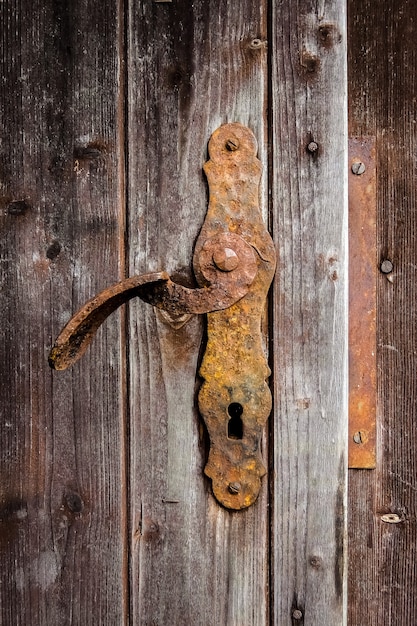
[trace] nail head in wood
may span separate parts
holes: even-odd
[[[380,268],[381,272],[385,274],[388,274],[392,272],[394,267],[392,262],[388,259],[386,259],[381,263]]]
[[[262,39],[256,38],[252,40],[250,46],[253,49],[258,49],[262,47],[263,45]]]

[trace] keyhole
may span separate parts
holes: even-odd
[[[228,424],[228,438],[233,439],[239,440],[243,438],[243,422],[241,416],[243,412],[243,408],[241,404],[237,403],[231,403],[228,408],[228,412],[230,417]]]

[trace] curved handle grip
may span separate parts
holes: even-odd
[[[76,362],[85,352],[92,340],[97,330],[107,317],[121,305],[137,295],[138,289],[145,284],[151,284],[158,285],[169,280],[168,274],[161,272],[133,277],[120,282],[113,286],[104,290],[85,304],[68,322],[57,338],[49,356],[49,365],[56,370],[64,370]]]
[[[139,297],[152,305],[173,313],[188,313],[199,314],[226,309],[243,297],[247,292],[257,272],[257,264],[254,249],[239,236],[225,233],[206,240],[199,254],[199,266],[203,276],[209,282],[208,286],[193,289],[174,283],[166,272],[146,274],[132,277],[107,288],[86,303],[70,320],[58,336],[49,356],[49,364],[53,369],[64,370],[71,366],[83,355],[98,329],[108,316],[120,306],[134,297]],[[229,265],[232,258],[234,267]]]

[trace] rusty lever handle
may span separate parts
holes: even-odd
[[[238,235],[224,233],[206,240],[200,251],[198,261],[199,270],[208,283],[206,287],[191,289],[173,282],[166,272],[147,274],[131,277],[104,290],[85,304],[70,320],[58,336],[49,356],[49,364],[53,369],[64,370],[71,366],[83,355],[98,329],[108,316],[120,306],[136,296],[153,305],[172,313],[187,313],[202,314],[227,308],[243,297],[247,292],[257,272],[257,265],[254,249]]]

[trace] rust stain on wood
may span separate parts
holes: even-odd
[[[349,139],[349,324],[349,468],[373,469],[376,465],[376,287],[377,270],[376,247],[376,186],[375,141],[370,137]]]

